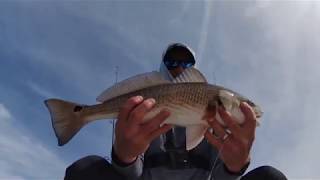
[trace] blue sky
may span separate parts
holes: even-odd
[[[158,69],[162,53],[168,44],[174,42],[184,42],[191,46],[196,53],[198,63],[197,67],[204,73],[210,83],[215,83],[225,86],[245,95],[261,106],[264,112],[261,125],[257,130],[257,136],[252,152],[252,162],[249,169],[266,164],[275,166],[286,174],[291,179],[320,179],[320,173],[318,169],[320,141],[319,142],[320,115],[319,102],[320,82],[319,63],[320,53],[320,3],[313,1],[308,2],[288,1],[208,1],[204,2],[188,0],[184,1],[107,1],[0,1],[0,179],[62,179],[65,167],[74,161],[86,155],[93,154],[108,156],[110,152],[112,127],[109,121],[98,121],[90,124],[84,128],[66,146],[58,147],[56,138],[52,129],[49,115],[43,103],[46,98],[56,97],[87,104],[94,104],[96,96],[115,81],[115,67],[119,65],[119,80],[141,73]]]

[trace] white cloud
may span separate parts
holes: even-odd
[[[246,66],[248,66],[247,71],[253,74],[246,82],[249,94],[255,94],[262,104],[265,112],[263,119],[262,126],[258,128],[257,149],[254,153],[257,158],[262,162],[254,162],[257,164],[262,164],[266,163],[271,164],[282,170],[290,179],[320,179],[319,167],[318,163],[320,159],[318,152],[320,148],[320,142],[318,139],[318,130],[320,126],[320,113],[318,109],[319,95],[320,88],[319,83],[320,75],[319,71],[320,67],[319,58],[320,38],[319,34],[320,26],[318,22],[320,15],[320,3],[308,2],[295,2],[291,1],[281,2],[269,2],[259,2],[245,11],[244,16],[252,23],[250,28],[260,27],[256,32],[259,36],[253,36],[258,43],[255,47],[243,47],[233,46],[234,50],[244,51],[247,49],[252,49],[257,50],[251,53],[243,54],[245,61],[238,62],[234,61],[234,64],[242,63]],[[230,59],[240,58],[237,56]],[[234,82],[241,87],[240,83]]]
[[[11,115],[9,111],[5,108],[3,104],[0,104],[0,119],[3,120],[10,119],[11,117]]]
[[[214,53],[207,52],[207,60],[202,62],[201,70],[211,73],[213,68],[218,70],[219,83],[236,90],[252,99],[261,106],[264,113],[261,126],[257,128],[257,136],[253,149],[253,156],[250,169],[263,165],[271,165],[279,169],[290,179],[320,179],[318,150],[320,149],[319,133],[320,121],[320,113],[318,103],[320,99],[319,95],[320,89],[319,78],[320,60],[320,24],[316,23],[320,18],[320,2],[302,2],[284,1],[280,2],[268,1],[259,1],[243,5],[239,3],[226,3],[215,10],[215,25],[211,28],[215,38]],[[213,43],[208,40],[208,44]],[[212,48],[207,45],[207,49]],[[207,73],[208,77],[212,74]]]
[[[35,83],[30,81],[29,81],[26,83],[29,88],[36,93],[41,96],[47,99],[50,98],[54,97],[57,98],[59,97],[55,95],[51,92],[47,90]]]
[[[0,172],[0,179],[62,179],[64,174],[64,167],[66,167],[66,163],[58,157],[51,151],[35,138],[19,129],[14,126],[14,120],[12,116],[6,107],[2,104],[0,104]],[[12,121],[8,121],[9,118]]]
[[[203,60],[203,54],[205,49],[206,49],[208,37],[208,33],[210,33],[209,28],[210,19],[212,12],[211,12],[213,8],[212,9],[213,4],[212,1],[206,1],[208,2],[204,3],[204,10],[203,14],[202,23],[200,34],[200,38],[198,46],[198,54],[196,58],[197,58],[197,64],[200,65],[202,60]]]
[[[319,179],[320,175],[318,169],[320,142],[317,138],[320,125],[320,112],[318,108],[320,87],[319,80],[320,38],[319,33],[320,3],[312,2],[275,1],[265,0],[255,2],[252,7],[242,9],[242,5],[251,5],[247,3],[228,2],[216,8],[214,13],[210,12],[212,6],[206,6],[200,14],[203,19],[198,19],[201,25],[194,21],[187,21],[182,17],[193,11],[197,14],[198,8],[193,8],[195,2],[189,1],[184,5],[182,13],[171,21],[184,28],[165,28],[168,23],[160,23],[171,19],[175,13],[167,13],[171,18],[165,18],[165,14],[161,8],[161,18],[156,18],[157,11],[147,18],[147,7],[142,12],[139,6],[123,5],[115,7],[104,4],[84,4],[75,6],[71,4],[62,4],[55,9],[50,7],[46,13],[44,22],[36,17],[43,12],[36,7],[29,12],[23,9],[17,10],[28,19],[18,18],[21,22],[13,21],[13,25],[18,24],[33,27],[23,32],[37,32],[41,29],[51,36],[64,37],[57,42],[62,43],[70,29],[62,25],[58,26],[58,22],[70,23],[69,15],[79,18],[79,22],[92,22],[92,29],[103,29],[99,31],[91,31],[99,36],[103,47],[110,41],[115,47],[123,49],[123,53],[145,69],[149,68],[153,62],[137,58],[137,53],[126,45],[131,44],[142,49],[152,52],[167,40],[173,38],[184,39],[188,42],[192,42],[192,35],[200,31],[202,35],[195,45],[198,44],[198,54],[202,62],[202,71],[213,67],[223,73],[218,74],[219,81],[245,91],[245,95],[255,98],[262,107],[265,113],[261,126],[258,130],[255,152],[252,165],[265,164],[270,164],[282,170],[290,178],[300,179],[313,178]],[[64,163],[42,144],[38,142],[28,134],[20,133],[14,126],[14,119],[4,105],[0,104],[0,177],[22,178],[29,177],[36,177],[31,172],[39,172],[39,177],[51,177],[63,174]],[[68,49],[67,53],[56,47],[52,39],[38,42],[39,46],[25,46],[22,41],[13,46],[30,56],[33,64],[49,67],[62,80],[73,83],[77,90],[92,93],[98,82],[105,82],[109,77],[96,72],[94,67],[89,65],[97,60],[93,58],[84,59],[79,53],[81,49]],[[43,97],[54,96],[50,92],[35,83],[27,83],[31,89]],[[22,39],[28,38],[31,34],[17,33],[10,36]],[[80,36],[71,36],[70,45],[76,45]],[[56,24],[55,31],[43,30],[49,24]],[[35,33],[34,37],[25,42],[31,42],[42,33]],[[106,72],[111,70],[110,64],[106,63]],[[115,31],[118,36],[114,37],[108,30]],[[38,22],[38,27],[34,26],[31,22]],[[45,48],[43,44],[54,44]],[[17,29],[25,29],[14,26],[13,31]],[[67,18],[65,22],[61,17]],[[191,33],[186,33],[189,28]],[[32,3],[27,9],[32,7]],[[211,66],[217,64],[221,66]],[[183,21],[180,25],[179,20]],[[153,23],[149,24],[152,19]],[[113,59],[108,62],[117,60]]]

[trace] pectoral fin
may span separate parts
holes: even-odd
[[[191,125],[186,127],[186,146],[187,150],[190,150],[194,148],[203,140],[205,131],[207,130],[207,126],[201,125]]]

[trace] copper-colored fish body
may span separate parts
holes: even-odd
[[[204,133],[208,126],[207,122],[202,119],[207,110],[218,105],[222,105],[242,124],[244,120],[243,114],[239,110],[239,103],[245,101],[253,108],[258,119],[262,113],[259,107],[243,96],[223,87],[209,84],[205,82],[185,82],[173,83],[163,80],[155,72],[150,75],[133,77],[133,79],[126,80],[108,89],[99,96],[99,100],[103,102],[95,105],[83,105],[62,100],[56,99],[49,99],[44,102],[49,110],[51,116],[53,128],[58,139],[58,144],[63,145],[69,141],[84,125],[90,122],[101,119],[112,119],[117,118],[120,108],[130,97],[137,96],[142,96],[146,99],[150,98],[154,98],[156,102],[155,107],[144,117],[144,121],[147,121],[158,113],[163,109],[168,109],[171,113],[164,123],[169,124],[186,127],[187,149],[191,149],[201,142]],[[133,81],[139,83],[135,87],[131,87]],[[203,77],[198,71],[190,73],[198,73],[198,77]],[[188,74],[182,74],[186,77],[181,77],[181,79],[188,77]],[[219,122],[223,124],[223,120],[218,118]]]

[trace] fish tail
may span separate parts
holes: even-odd
[[[49,99],[44,102],[46,105],[49,111],[51,116],[52,124],[53,128],[58,139],[58,146],[62,146],[68,142],[83,126],[85,124],[84,119],[84,118],[81,114],[81,110],[83,107],[82,105],[57,99]]]

